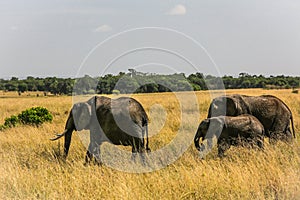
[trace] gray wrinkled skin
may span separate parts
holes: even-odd
[[[264,141],[263,143],[264,135],[264,127],[255,116],[245,114],[234,117],[230,116],[221,116],[209,118],[202,121],[199,126],[194,139],[194,143],[196,148],[200,151],[204,151],[203,143],[201,143],[201,147],[199,144],[201,138],[203,142],[205,139],[210,140],[216,135],[218,139],[217,143],[218,149],[218,156],[222,157],[225,151],[230,148],[231,145],[248,145],[252,146],[256,145],[263,150],[264,146]]]
[[[58,134],[57,137],[51,140],[56,140],[65,135],[64,150],[64,157],[67,157],[71,141],[72,133],[73,131],[90,130],[90,143],[86,155],[86,162],[88,162],[94,157],[97,162],[101,163],[100,152],[100,147],[103,142],[109,142],[116,145],[132,146],[132,151],[133,155],[146,151],[150,151],[148,144],[148,118],[144,109],[140,103],[133,98],[123,97],[116,99],[100,96],[95,96],[87,101],[74,104],[68,118],[65,126],[65,130],[62,134]],[[144,139],[145,131],[146,133],[146,148]]]
[[[252,96],[233,94],[234,95],[229,95],[218,97],[213,100],[210,105],[208,114],[208,118],[218,116],[224,115],[229,116],[237,116],[243,114],[249,114],[254,116],[263,124],[265,131],[265,135],[270,138],[270,142],[275,142],[278,140],[291,141],[295,135],[292,112],[284,102],[278,98],[272,95]],[[290,127],[290,120],[292,125],[293,135],[290,128]]]

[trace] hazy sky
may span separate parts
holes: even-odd
[[[48,76],[69,77],[85,74],[96,76],[108,73],[117,73],[133,67],[141,71],[156,73],[183,72],[187,74],[199,71],[208,74],[216,74],[237,76],[241,72],[246,72],[251,74],[276,75],[300,75],[300,0],[188,0],[182,1],[168,0],[34,0],[0,0],[0,78],[8,78],[14,76],[24,78],[30,75],[42,77]]]

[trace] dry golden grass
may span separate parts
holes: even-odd
[[[291,144],[279,143],[273,146],[266,144],[266,151],[261,151],[239,147],[233,147],[227,152],[227,156],[222,159],[216,158],[216,148],[203,160],[198,159],[198,153],[193,145],[174,163],[160,170],[149,173],[138,174],[122,172],[105,166],[100,167],[95,165],[83,166],[85,148],[78,136],[75,132],[66,164],[57,158],[59,151],[58,145],[62,146],[64,140],[52,142],[48,139],[55,133],[63,131],[68,112],[72,104],[72,97],[35,97],[36,95],[18,97],[13,95],[1,94],[0,102],[0,123],[3,123],[5,118],[33,106],[43,106],[49,109],[54,117],[54,121],[39,127],[22,126],[5,130],[0,133],[0,199],[153,199],[300,199],[300,151],[299,145],[300,115],[300,94],[292,94],[290,90],[250,90],[228,90],[227,93],[236,93],[252,95],[269,94],[276,95],[288,104],[293,113],[298,140]],[[169,143],[175,137],[181,121],[179,103],[173,94],[169,93],[162,94],[138,94],[133,96],[142,103],[150,117],[150,147],[154,151]],[[187,111],[183,117],[187,121],[183,125],[187,132],[193,135],[200,120],[204,119],[211,99],[207,91],[196,92],[199,102],[200,118],[192,109],[192,102],[185,102]]]

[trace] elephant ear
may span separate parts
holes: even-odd
[[[85,103],[78,103],[73,106],[72,112],[76,128],[76,130],[80,131],[84,129],[88,129],[88,126],[90,122],[91,116],[91,107],[88,103],[84,102]]]
[[[218,97],[214,99],[210,105],[208,116],[207,118],[209,118],[213,117],[226,115],[226,109],[227,105],[226,104],[226,97],[224,96],[220,96],[222,97]]]
[[[244,96],[240,95],[234,95],[232,96],[227,98],[227,116],[237,116],[243,114],[251,114],[249,107],[244,99]]]
[[[227,100],[226,105],[227,103],[226,112],[226,116],[236,116],[242,114],[242,110],[239,102],[239,99],[232,97],[227,97],[226,102]]]

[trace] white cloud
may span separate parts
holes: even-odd
[[[112,30],[112,27],[106,24],[105,24],[101,26],[100,26],[93,31],[95,32],[108,32]]]
[[[186,13],[186,9],[184,5],[179,4],[177,5],[167,12],[168,15],[185,15]]]

